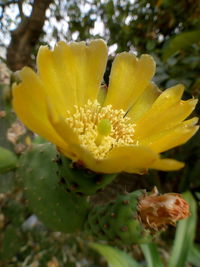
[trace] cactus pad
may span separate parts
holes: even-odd
[[[53,145],[46,143],[47,144],[34,145],[31,150],[27,151],[21,158],[20,174],[24,181],[26,196],[28,200],[28,203],[39,218],[42,221],[49,227],[56,231],[73,232],[77,230],[81,230],[88,212],[88,204],[85,198],[74,193],[65,191],[62,185],[62,181],[60,181],[57,175],[58,169],[57,165],[55,161],[57,151]]]
[[[85,229],[87,233],[93,235],[98,239],[112,241],[119,241],[127,245],[131,245],[135,243],[145,243],[151,240],[149,231],[145,230],[140,221],[138,217],[137,210],[138,202],[139,198],[143,196],[144,192],[141,190],[119,196],[118,199],[105,205],[101,205],[93,208],[89,214],[87,222],[85,225]]]
[[[81,193],[85,195],[92,195],[99,191],[103,189],[109,184],[116,178],[117,174],[111,174],[95,173],[89,170],[85,169],[77,164],[73,164],[71,160],[61,155],[57,158],[57,162],[59,169],[59,175],[61,179],[65,182],[65,187],[72,192]]]

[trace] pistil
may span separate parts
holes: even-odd
[[[111,122],[107,119],[103,119],[98,123],[97,128],[97,136],[95,140],[96,145],[99,146],[102,142],[104,137],[109,135],[111,133],[112,127]]]

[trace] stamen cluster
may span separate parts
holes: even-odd
[[[135,142],[133,138],[134,136],[134,124],[130,122],[130,118],[126,117],[126,113],[121,109],[113,109],[111,104],[103,107],[99,104],[97,100],[94,101],[88,100],[87,104],[81,107],[76,105],[74,106],[75,110],[73,114],[68,111],[67,114],[66,121],[78,136],[81,144],[84,148],[88,150],[93,154],[96,159],[105,159],[108,153],[113,147],[133,145]],[[98,124],[105,119],[110,121],[111,127],[110,133],[102,138],[100,144],[96,142],[98,135]]]

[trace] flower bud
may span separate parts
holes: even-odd
[[[190,215],[189,212],[189,204],[182,198],[180,194],[174,193],[167,193],[162,195],[158,194],[156,187],[153,193],[147,196],[147,195],[140,199],[138,207],[139,209],[139,216],[141,221],[146,228],[153,231],[162,230],[166,229],[168,225],[175,225],[177,221],[186,218]]]

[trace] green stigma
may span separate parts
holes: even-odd
[[[112,127],[111,126],[111,122],[107,119],[103,119],[98,123],[97,128],[97,132],[98,132],[95,142],[98,147],[101,143],[104,137],[109,135],[111,131]]]
[[[111,131],[111,122],[107,119],[103,119],[98,123],[97,128],[97,130],[100,135],[105,136],[109,135]]]

